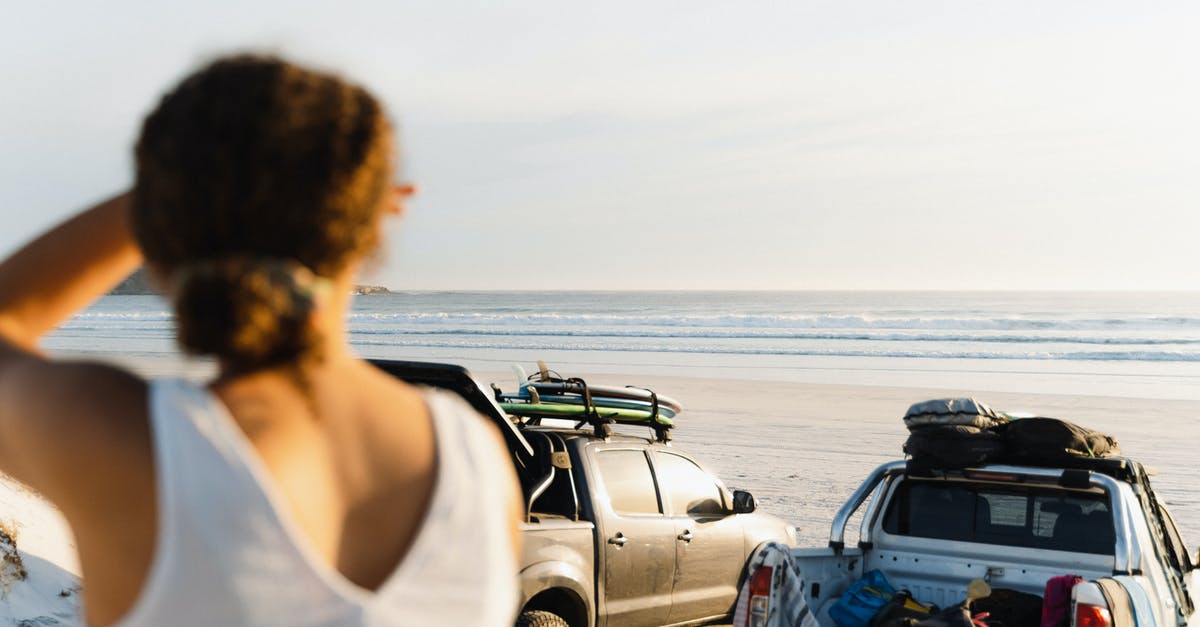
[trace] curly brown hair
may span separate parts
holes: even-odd
[[[378,244],[378,220],[391,180],[393,166],[391,128],[379,103],[369,92],[334,75],[303,68],[277,58],[243,55],[220,59],[186,78],[146,118],[136,148],[136,181],[133,197],[133,230],[150,268],[174,289],[178,341],[187,353],[217,355],[228,372],[246,372],[287,363],[313,354],[320,341],[308,321],[314,302],[295,268],[333,278]]]

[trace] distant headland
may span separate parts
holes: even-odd
[[[132,274],[108,293],[112,295],[156,295],[160,292],[154,287],[142,268]],[[389,289],[383,286],[371,285],[355,285],[352,290],[353,295],[374,295],[391,293]]]
[[[354,295],[368,295],[387,294],[392,292],[389,289],[383,286],[371,285],[355,285],[351,291]]]

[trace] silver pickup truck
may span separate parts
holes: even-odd
[[[1195,559],[1187,553],[1171,516],[1154,495],[1144,467],[1129,458],[1086,459],[1068,469],[1010,465],[987,465],[967,470],[911,473],[905,460],[884,464],[875,470],[834,516],[828,547],[793,549],[792,554],[804,583],[803,600],[821,626],[835,625],[828,612],[849,585],[871,570],[880,569],[895,588],[909,590],[918,601],[948,607],[963,602],[972,579],[984,579],[990,586],[1041,596],[1050,577],[1075,574],[1086,580],[1073,588],[1069,624],[1081,627],[1135,627],[1185,625],[1197,619],[1196,592],[1200,582]],[[752,601],[745,625],[762,625],[766,610],[780,599],[772,597]],[[861,514],[857,546],[845,546],[847,526]],[[1102,592],[1099,580],[1112,587]]]
[[[521,572],[523,607],[519,625],[586,627],[594,625],[647,626],[700,624],[728,620],[749,555],[761,544],[772,541],[795,545],[795,530],[778,518],[757,511],[753,497],[745,491],[731,492],[693,458],[670,444],[651,437],[615,434],[601,437],[594,430],[542,424],[521,429],[535,451],[533,459],[545,462],[532,475],[542,477],[529,489]]]

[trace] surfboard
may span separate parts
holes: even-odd
[[[510,414],[521,416],[531,416],[553,418],[582,418],[588,415],[588,409],[582,405],[554,403],[499,402],[499,407]],[[648,422],[653,414],[648,410],[605,408],[595,407],[595,411],[599,416],[621,422]],[[673,422],[660,412],[656,422],[667,427],[674,427]]]
[[[652,409],[651,403],[647,401],[620,399],[592,395],[592,402],[594,407],[608,409],[625,409],[645,411],[649,413]],[[585,403],[582,395],[572,394],[539,394],[538,400],[542,402],[583,406]],[[501,394],[499,399],[503,402],[532,402],[531,395],[526,392],[522,394]],[[678,413],[668,405],[660,404],[659,409],[659,415],[672,420]]]
[[[548,368],[544,361],[537,361],[538,372],[530,378],[519,364],[511,365],[519,386],[516,393],[504,393],[493,384],[500,406],[510,414],[528,416],[574,418],[583,418],[589,415],[589,407],[602,417],[625,423],[646,422],[668,427],[674,427],[672,419],[682,412],[682,405],[677,401],[642,388],[588,385],[578,380],[565,380]]]
[[[586,386],[594,401],[598,397],[606,397],[612,399],[640,401],[650,403],[654,397],[649,390],[638,388],[595,385]],[[582,394],[585,387],[577,383],[565,382],[527,382],[521,385],[523,395],[527,393],[524,388],[533,388],[541,395]],[[680,402],[661,394],[656,396],[660,407],[669,407],[675,414],[682,413],[683,409]]]

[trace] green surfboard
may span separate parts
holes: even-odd
[[[506,412],[513,415],[552,418],[584,418],[587,414],[587,408],[581,405],[573,404],[549,403],[524,403],[502,402],[498,405]],[[609,418],[618,422],[648,422],[653,414],[647,410],[594,407],[596,414],[604,418]],[[673,421],[660,414],[656,420],[657,424],[673,427]]]

